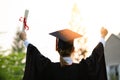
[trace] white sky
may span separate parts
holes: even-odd
[[[51,58],[51,59],[56,60],[57,58],[52,56],[59,56],[56,54],[54,54],[54,43],[55,39],[49,35],[48,34],[49,32],[54,31],[60,29],[69,27],[69,22],[71,19],[71,17],[72,9],[75,2],[78,6],[80,10],[80,14],[82,19],[81,24],[81,26],[86,27],[88,33],[90,38],[91,38],[90,44],[92,47],[92,44],[96,36],[97,34],[98,36],[98,30],[99,30],[101,26],[105,26],[109,31],[109,36],[111,33],[118,34],[120,31],[120,1],[118,0],[0,0],[0,32],[8,32],[4,35],[0,34],[0,44],[8,48],[12,45],[9,45],[12,43],[13,35],[15,35],[16,28],[19,26],[20,27],[22,27],[21,22],[19,22],[19,18],[24,16],[24,13],[25,9],[29,9],[29,13],[27,23],[30,28],[27,32],[28,37],[29,41],[38,47],[40,51]]]

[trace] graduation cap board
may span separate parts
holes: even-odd
[[[62,49],[64,49],[62,48],[66,49],[70,46],[71,46],[72,43],[73,46],[73,43],[74,39],[79,38],[83,35],[81,35],[69,29],[64,29],[62,30],[56,31],[49,34],[51,35],[55,37],[56,37],[56,49],[57,51],[58,47]],[[70,44],[69,44],[67,43],[71,43]]]
[[[105,55],[106,65],[116,65],[120,64],[120,37],[116,35],[112,34],[111,35],[106,42],[105,49]]]
[[[59,39],[64,40],[62,41],[68,42],[77,38],[81,38],[79,37],[83,36],[69,29],[65,29],[61,30],[50,33],[50,35],[54,36]]]

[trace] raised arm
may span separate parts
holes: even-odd
[[[108,30],[106,28],[102,27],[100,31],[101,35],[101,39],[97,46],[93,49],[91,56],[86,59],[86,63],[88,64],[88,73],[90,80],[107,80],[106,67],[104,53],[105,40],[104,40],[107,34],[108,34]]]
[[[25,32],[21,32],[20,35],[21,40],[25,41],[24,42],[24,46],[25,45],[27,49],[26,56],[25,73],[24,71],[24,73],[23,80],[39,80],[37,79],[43,80],[43,78],[44,74],[43,74],[45,69],[47,69],[47,68],[51,63],[50,59],[41,54],[41,52],[33,45],[27,41],[27,36]]]

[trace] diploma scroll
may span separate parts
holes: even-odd
[[[23,22],[23,26],[22,31],[25,31],[26,26],[28,29],[29,27],[27,25],[27,19],[29,11],[29,10],[26,9],[24,15]]]

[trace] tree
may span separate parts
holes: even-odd
[[[24,47],[22,42],[20,38],[19,39],[20,30],[21,29],[17,28],[16,37],[15,35],[12,47],[12,52],[16,53],[15,52],[17,53],[22,52],[24,52]]]
[[[69,23],[71,27],[69,28],[72,30],[80,34],[85,35],[81,38],[75,39],[74,44],[75,48],[75,52],[72,57],[74,61],[74,62],[78,63],[82,58],[86,58],[87,50],[87,45],[86,47],[87,43],[86,31],[85,27],[81,26],[82,18],[80,14],[80,11],[77,5],[78,4],[74,4],[72,10],[72,12],[71,19]]]
[[[22,80],[22,79],[24,72],[25,63],[22,61],[25,59],[25,55],[24,48],[23,44],[19,37],[19,33],[20,31],[18,27],[16,34],[16,35],[13,42],[12,49],[11,53],[9,55],[5,56],[1,54],[0,57],[0,80]]]

